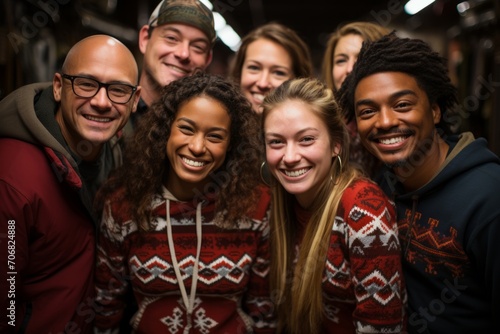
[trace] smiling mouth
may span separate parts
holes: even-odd
[[[112,120],[112,118],[108,118],[98,117],[87,115],[83,115],[83,117],[89,120],[104,123],[111,122]]]
[[[265,97],[265,95],[257,93],[252,93],[252,95],[257,102],[262,103]]]
[[[387,145],[391,145],[398,144],[402,142],[408,138],[408,136],[398,136],[400,137],[388,138],[378,139],[377,141],[382,144]]]
[[[309,171],[310,168],[302,168],[304,169],[294,170],[295,171],[284,170],[284,174],[289,177],[298,177],[304,174]]]
[[[206,162],[199,161],[195,161],[184,157],[181,159],[188,165],[194,167],[201,167],[207,164]]]
[[[167,67],[175,71],[176,72],[180,73],[184,75],[187,75],[191,72],[189,71],[184,69],[173,65],[167,65]]]

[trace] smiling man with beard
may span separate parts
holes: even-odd
[[[363,46],[353,71],[343,84],[339,93],[341,106],[351,120],[355,117],[362,144],[388,167],[379,183],[386,193],[392,196],[396,204],[400,240],[404,254],[403,267],[408,293],[408,328],[410,333],[491,333],[496,331],[495,317],[500,311],[500,248],[497,243],[500,236],[500,159],[487,148],[486,139],[475,139],[471,133],[454,135],[447,131],[447,123],[456,116],[452,113],[457,101],[457,93],[448,76],[446,61],[421,40],[397,38],[395,34],[389,34],[380,40]]]

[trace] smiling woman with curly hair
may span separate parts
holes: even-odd
[[[116,329],[120,321],[128,279],[132,287],[139,307],[131,324],[136,332],[152,333],[181,330],[192,333],[227,332],[247,332],[266,333],[273,330],[274,325],[267,282],[269,261],[268,238],[269,229],[267,215],[271,196],[260,185],[258,168],[261,155],[258,117],[252,110],[250,104],[235,86],[220,77],[199,73],[173,82],[163,89],[161,100],[152,105],[127,147],[124,166],[116,171],[99,193],[97,203],[103,213],[98,248],[97,281],[97,301],[103,310],[97,314],[96,325],[99,330]]]

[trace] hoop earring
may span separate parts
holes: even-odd
[[[341,174],[343,167],[341,159],[339,155],[336,156],[336,157],[339,163],[339,170],[338,174]],[[330,178],[330,182],[334,182],[333,180],[333,176],[331,173]],[[337,184],[338,181],[337,179],[337,182],[334,183],[335,184]],[[336,175],[336,179],[337,177],[339,175]]]
[[[271,174],[266,162],[267,161],[263,161],[260,167],[260,176],[263,183],[269,187],[272,187],[271,181]]]
[[[337,155],[337,158],[339,162],[340,167],[339,171],[341,174],[343,167],[342,162],[340,157],[341,156]]]

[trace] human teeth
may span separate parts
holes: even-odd
[[[383,144],[385,144],[387,145],[399,143],[405,140],[405,137],[396,137],[394,138],[386,139],[382,139],[378,140]]]
[[[206,164],[203,162],[196,161],[185,158],[183,158],[183,161],[187,164],[194,167],[200,167]]]
[[[265,96],[266,95],[258,94],[253,94],[254,97],[257,101],[262,102],[264,100]]]
[[[188,74],[189,72],[181,68],[171,65],[168,66],[168,67],[178,72],[180,72],[184,74]]]
[[[109,118],[93,117],[94,116],[86,115],[85,118],[86,118],[93,121],[101,122],[106,123],[104,122],[109,122],[112,120]]]
[[[301,175],[302,175],[308,171],[309,170],[305,168],[303,169],[302,169],[294,171],[289,171],[285,170],[285,174],[290,177],[297,177]]]

